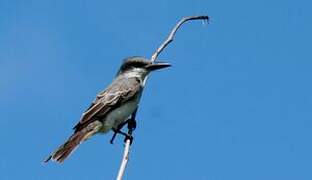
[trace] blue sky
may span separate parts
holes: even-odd
[[[222,0],[148,1],[83,1],[35,0],[29,1],[9,0],[0,0],[0,128],[1,153],[0,164],[0,180],[28,179],[32,180],[105,179],[115,179],[123,150],[122,138],[119,137],[114,145],[108,144],[111,134],[104,136],[96,136],[85,143],[62,165],[53,163],[42,165],[42,160],[72,133],[71,129],[79,119],[81,114],[97,94],[111,82],[124,57],[136,55],[149,57],[167,35],[176,22],[183,16],[206,14],[212,18],[209,26],[195,21],[187,24],[177,33],[175,41],[158,57],[173,64],[170,69],[154,73],[149,80],[143,96],[137,116],[138,124],[125,179],[156,179],[245,180],[275,180],[312,179],[312,130],[312,106],[311,63],[312,22],[311,2],[307,1],[274,0],[250,1],[245,0],[229,1]]]

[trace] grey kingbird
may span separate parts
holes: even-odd
[[[118,132],[127,136],[127,134],[119,131],[131,115],[135,114],[140,100],[147,76],[151,72],[155,70],[165,68],[171,65],[168,63],[153,63],[145,58],[136,56],[134,57],[130,57],[125,59],[112,83],[103,91],[97,95],[95,99],[87,110],[83,113],[81,118],[77,125],[73,127],[74,132],[65,143],[55,150],[45,161],[46,163],[51,159],[60,163],[64,161],[79,144],[97,133],[106,133],[113,129],[115,133],[110,143]]]

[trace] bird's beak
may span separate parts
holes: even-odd
[[[170,67],[171,65],[172,64],[162,62],[159,62],[151,64],[145,66],[147,70],[152,71],[164,68]]]

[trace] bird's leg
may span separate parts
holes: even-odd
[[[126,136],[130,136],[128,134],[124,132],[119,129],[115,130],[117,129],[113,128],[114,134],[111,140],[112,141],[115,139],[112,139],[116,137],[116,134],[120,134]],[[111,143],[112,143],[112,142],[111,141]]]
[[[136,108],[136,110],[132,113],[131,118],[122,123],[118,125],[117,129],[113,128],[114,133],[110,141],[110,142],[112,145],[115,138],[118,133],[124,135],[125,137],[125,142],[128,138],[129,140],[130,138],[131,144],[133,139],[132,134],[133,131],[136,127],[136,122],[135,118],[136,114],[138,108]],[[128,133],[122,132],[121,130],[125,124],[128,124]]]
[[[130,135],[128,130],[128,133],[126,133],[122,131],[121,130],[124,125],[128,123],[128,119],[126,122],[125,120],[125,123],[120,124],[118,127],[118,129],[112,128],[112,129],[114,133],[110,141],[111,144],[113,144],[113,142],[117,134],[121,134],[121,135],[125,136],[125,142],[126,140],[126,139],[130,139],[131,143],[132,143],[133,138],[131,134]]]
[[[127,121],[124,122],[118,125],[117,129],[113,128],[112,129],[114,133],[110,141],[110,142],[112,145],[115,138],[118,133],[123,134],[127,134],[121,131],[121,130],[126,123],[127,125]]]
[[[117,134],[117,129],[116,131],[113,127],[112,131],[113,129],[114,133],[110,141],[111,144],[113,144],[113,142]]]
[[[132,144],[133,140],[132,132],[133,134],[133,132],[136,128],[136,123],[137,125],[135,118],[136,118],[136,114],[138,109],[137,107],[133,113],[132,112],[131,118],[127,120],[128,128],[128,136],[125,136],[125,137],[124,141],[126,142],[128,138],[130,140],[130,144]]]
[[[131,118],[126,121],[128,125],[128,127],[127,125],[128,129],[130,132],[131,133],[136,129],[136,125],[137,125],[135,117],[136,117],[136,114],[138,107],[133,113],[131,116]]]

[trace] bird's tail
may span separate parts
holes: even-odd
[[[50,160],[52,159],[54,161],[61,163],[79,146],[79,144],[86,140],[93,135],[98,132],[102,125],[100,124],[102,123],[90,123],[88,126],[81,130],[76,132],[71,136],[69,138],[64,144],[58,147],[44,162],[46,163]]]

